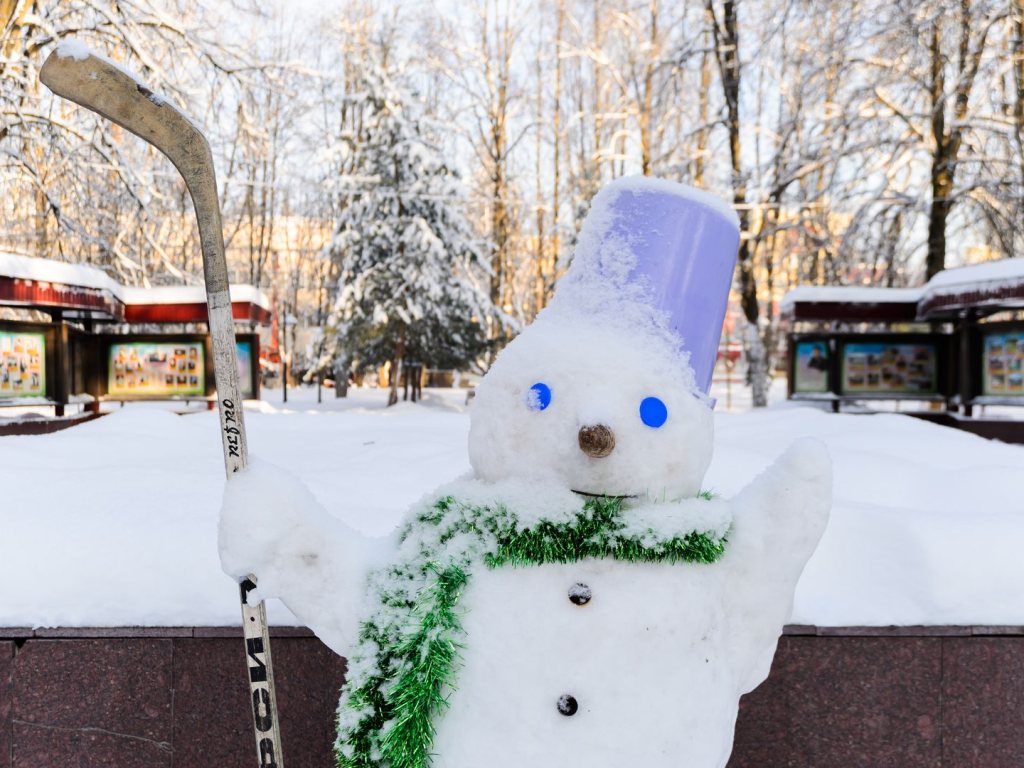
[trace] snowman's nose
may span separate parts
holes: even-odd
[[[615,446],[615,439],[612,430],[604,425],[583,426],[579,431],[578,439],[580,448],[584,453],[593,458],[603,458],[611,454]]]

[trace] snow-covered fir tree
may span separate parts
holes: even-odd
[[[349,119],[340,139],[347,160],[340,184],[342,207],[328,251],[337,265],[338,289],[333,314],[335,370],[339,373],[355,360],[363,369],[391,362],[391,404],[397,401],[397,388],[403,360],[455,368],[473,361],[485,348],[484,322],[495,314],[485,291],[487,275],[482,247],[465,215],[464,187],[436,144],[430,140],[420,105],[399,82],[400,72],[386,61],[386,47],[367,45],[356,60],[342,109]]]

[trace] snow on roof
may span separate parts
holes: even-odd
[[[996,285],[1003,286],[1015,284],[1024,284],[1024,258],[1007,258],[999,260],[944,270],[935,275],[923,289],[923,296],[945,295],[967,289],[977,290]]]
[[[120,300],[123,287],[100,269],[82,264],[73,264],[47,259],[36,258],[0,252],[0,276],[44,283],[49,283],[110,291]]]
[[[206,302],[206,287],[201,286],[163,286],[144,288],[126,286],[122,288],[125,305],[201,304]],[[265,293],[251,285],[231,284],[230,289],[232,303],[248,303],[256,305],[266,310],[270,310],[270,302]]]
[[[206,302],[205,286],[165,286],[149,288],[125,286],[115,281],[99,268],[81,264],[72,264],[49,259],[45,259],[0,252],[0,276],[30,281],[95,289],[108,291],[125,305],[197,304]],[[231,284],[230,291],[232,302],[251,303],[269,311],[271,304],[265,293],[251,285],[243,284]]]
[[[797,303],[847,303],[870,304],[897,303],[915,303],[921,298],[922,288],[886,288],[866,286],[798,286],[785,294],[780,304],[780,312],[787,312]]]

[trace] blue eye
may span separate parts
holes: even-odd
[[[530,389],[528,393],[527,400],[528,405],[533,409],[543,411],[550,405],[551,399],[551,390],[545,383],[536,383]]]
[[[644,424],[653,428],[659,428],[666,422],[668,415],[667,407],[660,399],[653,397],[648,397],[643,400],[640,405],[639,410],[640,417]]]

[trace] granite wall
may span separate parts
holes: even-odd
[[[790,627],[780,643],[769,680],[742,701],[731,768],[772,768],[784,766],[902,768],[1018,768],[1024,765],[1024,628],[835,628]],[[0,630],[0,768],[50,768],[73,766],[132,768],[250,768],[256,761],[240,636],[235,630],[214,628]],[[337,693],[344,676],[344,662],[304,629],[279,629],[272,636],[285,757],[289,768],[331,766],[332,730]]]

